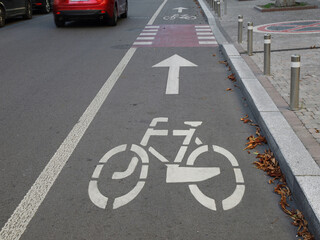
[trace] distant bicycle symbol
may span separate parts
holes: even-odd
[[[191,20],[195,20],[196,18],[196,16],[191,16],[187,14],[181,14],[183,15],[175,14],[171,16],[166,16],[162,18],[165,20],[173,20],[178,19]]]
[[[142,163],[139,180],[132,190],[122,196],[115,198],[113,204],[112,208],[117,209],[127,204],[137,197],[143,188],[148,175],[149,161],[148,153],[150,153],[160,161],[166,165],[166,183],[187,183],[191,193],[200,204],[209,209],[215,211],[217,210],[215,199],[207,196],[202,192],[196,183],[210,179],[220,174],[220,167],[196,167],[194,166],[199,156],[204,153],[209,152],[209,150],[222,155],[226,158],[233,168],[236,184],[236,188],[230,196],[222,200],[222,209],[227,210],[231,209],[238,205],[241,201],[245,192],[245,188],[243,176],[237,160],[230,152],[223,148],[215,145],[203,145],[202,141],[197,136],[194,140],[198,147],[186,158],[186,166],[180,166],[184,158],[197,127],[203,123],[200,121],[187,121],[183,123],[189,126],[189,129],[177,130],[173,130],[172,135],[179,137],[184,137],[183,142],[172,164],[168,159],[151,146],[146,151],[144,147],[146,147],[151,136],[168,136],[169,130],[160,130],[155,128],[158,123],[164,123],[168,122],[168,118],[154,118],[151,122],[149,127],[145,133],[139,145],[133,144],[128,148],[127,144],[120,145],[109,150],[100,160],[93,173],[92,178],[89,183],[88,193],[91,200],[98,208],[106,209],[109,198],[101,193],[98,187],[99,178],[103,167],[107,165],[110,158],[129,149],[135,156],[130,160],[128,158],[128,166],[126,170],[122,172],[114,172],[112,176],[112,180],[120,180],[128,177],[134,173],[140,160]]]

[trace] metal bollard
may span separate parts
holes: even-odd
[[[250,56],[254,55],[252,54],[253,48],[253,24],[252,22],[248,22],[247,35],[247,47],[248,55]]]
[[[239,44],[242,43],[243,27],[243,17],[244,16],[240,15],[238,17],[238,42]]]
[[[217,13],[217,0],[214,0],[214,12]]]
[[[264,75],[270,75],[270,69],[271,53],[271,34],[265,34],[264,37]]]
[[[220,0],[217,1],[217,6],[218,16],[220,19],[221,15],[221,5]]]
[[[227,15],[227,0],[224,0],[224,14]]]
[[[299,108],[299,90],[300,72],[300,55],[292,55],[291,58],[291,78],[290,97],[290,109],[293,110],[298,110]]]
[[[213,11],[214,4],[214,0],[211,0],[210,3],[211,8]]]

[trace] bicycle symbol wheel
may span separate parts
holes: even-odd
[[[130,150],[130,151],[134,153],[139,157],[133,157],[126,171],[122,172],[115,172],[112,177],[112,179],[122,179],[127,177],[131,175],[135,169],[140,159],[142,163],[139,180],[132,190],[122,196],[115,198],[113,205],[113,210],[123,206],[127,204],[135,198],[140,192],[143,188],[145,184],[146,177],[147,179],[149,158],[148,155],[144,149],[138,145],[132,144]],[[107,207],[108,202],[109,198],[101,193],[98,187],[98,183],[101,172],[104,166],[108,163],[109,159],[115,155],[127,150],[127,143],[119,146],[115,147],[107,152],[101,159],[95,169],[92,175],[92,178],[89,183],[88,192],[90,200],[98,207],[104,209]]]
[[[233,167],[236,181],[236,187],[233,193],[228,197],[222,201],[222,206],[223,210],[229,210],[233,208],[238,205],[241,201],[243,197],[245,190],[244,180],[242,174],[241,169],[237,167],[239,167],[238,161],[236,159],[230,152],[223,148],[218,146],[212,145],[213,151],[223,155],[227,158]],[[209,197],[204,194],[199,188],[197,184],[189,184],[189,189],[191,193],[199,203],[211,210],[215,211],[217,210],[216,203],[215,199]],[[187,160],[187,166],[194,166],[195,163],[198,157],[202,154],[209,151],[208,145],[203,145],[194,150],[190,155]]]

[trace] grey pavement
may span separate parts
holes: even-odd
[[[271,76],[263,75],[263,52],[264,32],[253,32],[253,56],[248,56],[246,52],[247,46],[247,22],[253,22],[255,26],[279,22],[307,20],[319,20],[320,9],[276,12],[261,12],[255,9],[254,6],[268,3],[262,0],[248,1],[227,0],[227,13],[222,9],[222,15],[220,19],[210,8],[210,4],[204,0],[199,0],[224,54],[237,78],[242,84],[242,90],[246,94],[260,125],[268,139],[270,147],[274,151],[287,178],[287,182],[293,193],[295,199],[307,218],[311,230],[320,240],[320,167],[320,97],[319,93],[320,87],[319,59],[320,33],[304,34],[278,34],[272,33],[271,54]],[[300,95],[300,109],[296,111],[289,110],[290,96],[290,57],[294,54],[301,54]],[[243,15],[244,19],[243,44],[237,44],[238,32],[238,15]],[[307,1],[308,3],[319,6],[320,1]]]

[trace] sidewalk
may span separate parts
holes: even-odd
[[[208,3],[204,0],[198,0],[209,22],[225,56],[237,78],[242,84],[243,92],[247,97],[258,121],[268,139],[269,145],[275,154],[286,177],[294,197],[309,222],[309,227],[316,239],[320,239],[320,128],[320,74],[319,70],[320,62],[320,49],[310,49],[314,46],[320,47],[320,33],[308,34],[278,34],[272,33],[271,54],[271,76],[263,76],[263,61],[264,33],[254,31],[253,38],[253,56],[248,56],[246,52],[247,46],[247,22],[253,22],[254,26],[272,23],[281,22],[307,20],[320,20],[320,1],[306,0],[310,4],[317,5],[319,9],[275,12],[261,12],[253,8],[257,5],[263,5],[270,2],[266,0],[245,1],[227,0],[227,15],[222,8],[222,15],[220,19],[211,11]],[[290,57],[294,54],[301,54],[300,95],[300,111],[289,111],[290,71],[291,61]],[[238,32],[238,15],[243,15],[244,19],[243,44],[237,44]]]

